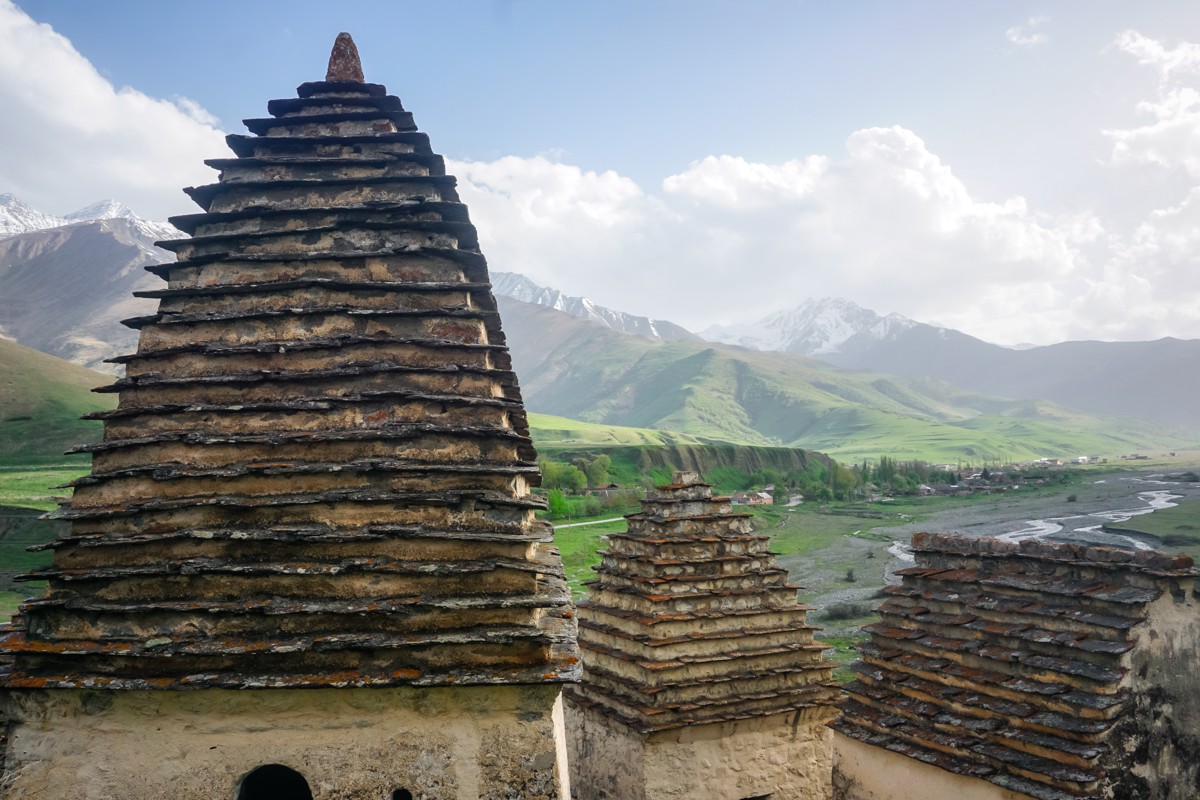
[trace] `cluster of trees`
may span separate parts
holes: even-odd
[[[600,454],[590,458],[580,457],[575,459],[570,463],[541,459],[539,463],[543,477],[542,486],[550,490],[558,489],[565,493],[577,493],[588,487],[602,487],[610,484],[611,458],[605,454]]]
[[[774,485],[776,503],[785,503],[791,495],[800,492],[808,501],[853,500],[862,499],[875,491],[893,494],[915,494],[919,485],[954,484],[962,480],[962,475],[954,470],[945,470],[920,460],[903,461],[882,455],[877,461],[846,465],[831,459],[827,461],[812,459],[805,468],[786,471],[769,468],[748,472],[736,467],[719,467],[708,471],[707,478],[721,492],[751,491]],[[614,510],[637,505],[637,495],[633,490],[604,497],[578,496],[588,487],[604,487],[611,483],[612,462],[608,455],[599,454],[591,457],[579,456],[568,462],[543,459],[539,462],[543,476],[543,487],[548,493],[550,517],[556,519],[597,515],[608,509]],[[656,475],[644,475],[641,480],[648,487],[661,482]]]
[[[605,513],[616,516],[636,509],[639,501],[638,493],[633,490],[623,490],[610,493],[603,496],[588,495],[582,496],[568,496],[562,489],[554,488],[547,493],[548,509],[548,518],[553,519],[566,519],[596,516]]]
[[[588,487],[609,487],[612,482],[612,465],[610,457],[604,453],[589,457],[578,457],[569,462],[542,459],[538,461],[543,475],[542,486],[547,491],[548,515],[550,519],[564,519],[593,516],[609,511],[613,513],[624,513],[638,504],[638,493],[632,489],[610,492],[602,496],[587,495],[579,496]]]
[[[733,467],[717,468],[708,477],[722,491],[734,492],[760,489],[769,485],[775,485],[774,499],[776,503],[785,503],[791,495],[798,491],[808,500],[846,499],[848,492],[858,485],[857,477],[852,470],[831,460],[829,465],[814,459],[806,468],[786,471],[767,468],[748,473]]]
[[[861,486],[873,485],[889,492],[900,494],[914,493],[918,485],[955,484],[962,480],[961,475],[957,471],[939,469],[923,461],[901,461],[882,455],[877,464],[873,465],[866,461],[853,467],[857,475]]]
[[[865,461],[860,464],[845,465],[831,459],[826,463],[814,459],[804,470],[782,471],[767,468],[746,474],[735,468],[716,469],[710,478],[725,491],[742,491],[775,484],[776,502],[784,502],[789,495],[798,491],[809,501],[852,500],[865,497],[870,490],[877,490],[899,494],[914,494],[920,484],[956,483],[962,478],[957,472],[938,469],[924,461],[900,461],[883,455],[875,465]]]

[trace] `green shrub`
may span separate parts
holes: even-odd
[[[873,613],[873,609],[870,604],[862,603],[836,603],[827,607],[822,615],[824,619],[832,621],[855,619],[861,618],[869,615]]]

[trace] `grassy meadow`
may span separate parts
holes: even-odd
[[[1182,500],[1175,506],[1157,510],[1152,513],[1133,517],[1125,522],[1109,523],[1103,526],[1106,531],[1116,533],[1154,536],[1161,542],[1164,549],[1182,550],[1194,554],[1200,546],[1200,499],[1187,498]]]

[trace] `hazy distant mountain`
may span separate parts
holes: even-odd
[[[1200,416],[1196,412],[1196,399],[1200,394],[1200,340],[1163,339],[1146,342],[1115,342],[1077,341],[1017,350],[994,345],[956,331],[918,326],[863,350],[823,356],[832,363],[856,369],[883,370],[900,375],[933,377],[969,390],[1016,398],[1041,398],[1092,413],[1141,418],[1195,431],[1200,429]]]
[[[840,298],[809,299],[793,310],[777,312],[755,323],[711,326],[699,333],[706,340],[765,350],[823,356],[828,354],[869,347],[873,342],[891,337],[902,331],[921,324],[896,314],[883,317],[872,311]]]
[[[494,294],[552,308],[578,318],[597,323],[617,331],[663,341],[686,340],[697,340],[701,338],[680,326],[668,321],[633,315],[600,306],[585,298],[565,295],[559,290],[538,285],[523,275],[506,272],[492,272],[491,277]]]
[[[813,355],[838,366],[912,377],[928,377],[944,381],[961,389],[1024,400],[1043,399],[1095,414],[1136,417],[1191,430],[1200,430],[1200,417],[1193,410],[1200,383],[1200,341],[1165,339],[1154,342],[1069,342],[1052,345],[1005,347],[992,344],[953,329],[922,323],[894,314],[884,317],[844,299],[811,300],[793,310],[776,313],[754,324],[711,327],[701,332],[706,339],[766,350]]]
[[[1082,414],[1047,402],[1003,399],[958,389],[940,381],[841,369],[817,359],[792,353],[764,352],[688,340],[662,342],[603,329],[552,309],[502,297],[498,300],[514,365],[528,409],[591,422],[667,430],[728,441],[801,447],[853,458],[888,455],[948,460],[1001,455],[1019,459],[1099,453],[1111,454],[1180,446],[1174,432],[1133,419],[1119,420]]]

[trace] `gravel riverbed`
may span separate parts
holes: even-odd
[[[907,544],[913,534],[920,531],[951,532],[977,537],[992,536],[1017,541],[1027,538],[1087,542],[1115,546],[1148,548],[1154,540],[1104,532],[1099,527],[1178,503],[1183,498],[1200,498],[1200,483],[1164,481],[1162,469],[1103,474],[1065,488],[1061,493],[1025,492],[1019,489],[953,508],[942,509],[920,521],[874,528],[869,539],[848,535],[829,548],[802,556],[785,556],[779,562],[790,571],[793,582],[809,587],[804,597],[813,608],[816,621],[826,627],[827,633],[848,633],[857,629],[858,620],[843,622],[824,618],[831,606],[845,604],[876,605],[880,588],[895,579],[890,574],[913,563]],[[855,569],[855,582],[845,580],[848,568]]]

